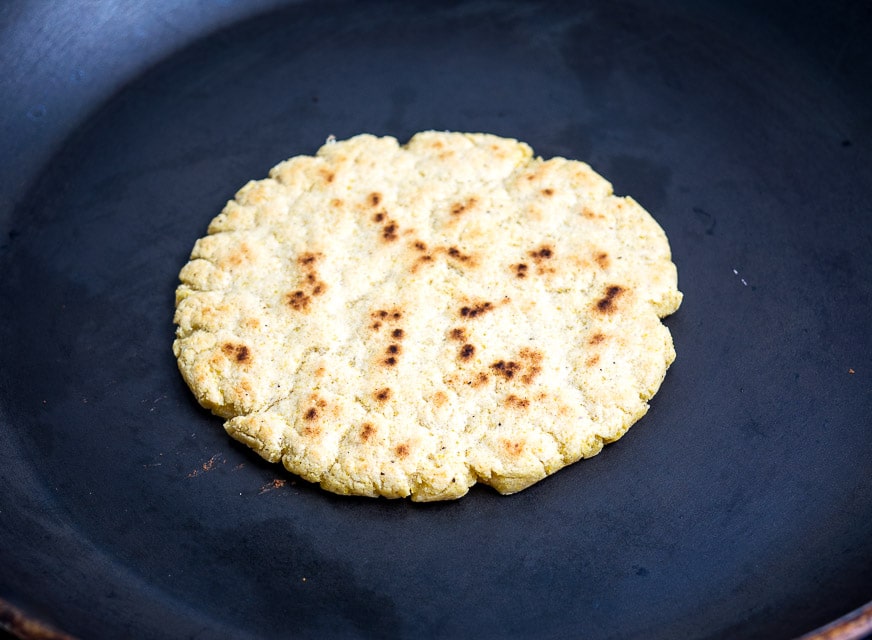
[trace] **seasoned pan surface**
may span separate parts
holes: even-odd
[[[865,2],[799,7],[787,3],[493,2],[462,3],[199,3],[199,11],[153,9],[141,50],[156,58],[147,64],[112,59],[112,44],[138,33],[121,7],[101,13],[100,31],[111,43],[84,56],[70,10],[92,35],[95,6],[46,11],[28,46],[39,48],[45,39],[70,48],[71,70],[55,50],[52,69],[40,68],[38,55],[21,53],[30,66],[4,82],[4,128],[0,302],[0,600],[73,636],[92,637],[794,638],[872,600],[872,135],[870,20]],[[668,322],[679,354],[649,412],[620,442],[513,497],[476,487],[459,502],[429,504],[336,497],[289,475],[226,437],[219,421],[197,406],[178,374],[170,348],[175,280],[196,238],[237,188],[288,156],[314,152],[326,137],[368,132],[405,139],[420,129],[484,131],[525,140],[541,155],[582,158],[650,210],[669,235],[686,301]],[[13,3],[2,12],[6,34],[33,17],[34,3]]]

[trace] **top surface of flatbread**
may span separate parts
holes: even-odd
[[[611,185],[581,161],[535,158],[527,144],[486,134],[423,132],[401,147],[394,138],[365,135],[323,145],[315,157],[299,156],[275,166],[266,180],[248,183],[211,223],[181,273],[176,298],[177,338],[173,346],[181,372],[201,404],[226,419],[226,431],[271,461],[281,461],[287,469],[336,493],[434,500],[460,497],[478,480],[506,494],[517,491],[619,439],[645,412],[675,356],[671,336],[659,319],[678,309],[681,297],[666,235],[646,211],[632,199],[613,196]]]

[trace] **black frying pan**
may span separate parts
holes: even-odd
[[[0,6],[2,169],[0,188],[0,622],[31,638],[38,621],[82,638],[468,637],[489,638],[795,638],[872,601],[872,168],[872,22],[869,2],[506,2],[386,3],[199,0],[179,7],[175,2],[7,2]],[[170,349],[175,278],[197,237],[237,188],[288,156],[314,152],[329,134],[342,138],[362,131],[405,138],[422,129],[485,131],[523,139],[542,155],[582,158],[653,212],[670,237],[686,301],[669,321],[679,355],[648,415],[617,444],[511,498],[479,486],[457,503],[429,504],[336,497],[291,476],[228,439],[219,421],[197,406],[177,372]],[[871,615],[867,607],[854,617],[860,636]]]

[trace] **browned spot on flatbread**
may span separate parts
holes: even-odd
[[[314,438],[319,437],[322,433],[322,428],[319,424],[315,423],[314,424],[310,423],[305,425],[302,430],[302,434],[307,437]]]
[[[438,391],[433,394],[432,399],[434,404],[438,407],[444,406],[448,401],[448,395],[441,391]]]
[[[391,333],[392,337],[396,339],[402,339],[404,336],[404,330],[400,328],[395,328]]]
[[[519,356],[523,363],[524,367],[521,377],[521,381],[525,384],[531,384],[536,377],[541,371],[540,363],[544,360],[542,353],[533,349],[524,347],[519,352]]]
[[[598,300],[594,306],[595,310],[603,314],[609,314],[613,313],[618,309],[617,300],[626,293],[626,289],[619,285],[610,285],[605,289],[603,297]]]
[[[391,398],[392,392],[390,388],[385,387],[378,390],[374,392],[373,397],[380,403],[385,403]]]
[[[407,458],[411,450],[409,443],[400,443],[394,450],[396,455],[400,458]]]
[[[427,245],[423,241],[417,240],[412,243],[412,245],[417,251],[421,251],[422,252],[427,250]]]
[[[456,246],[452,246],[447,249],[447,255],[452,259],[458,261],[462,263],[474,263],[474,257],[470,254],[466,254],[462,252]]]
[[[511,269],[514,273],[517,278],[522,279],[527,277],[529,266],[525,263],[519,263],[511,265]]]
[[[476,197],[473,196],[468,198],[463,202],[457,202],[452,205],[450,211],[453,216],[458,216],[468,212],[477,206],[478,201]]]
[[[359,434],[360,438],[362,442],[367,442],[370,438],[375,432],[375,428],[371,423],[367,422],[362,424]]]
[[[387,347],[386,351],[388,354],[395,355],[401,353],[402,349],[400,345],[398,344],[392,344]]]
[[[530,403],[529,399],[519,397],[513,394],[509,394],[505,399],[505,403],[508,407],[518,409],[525,409],[529,407]]]
[[[595,367],[599,363],[600,359],[600,354],[594,354],[586,359],[585,365],[590,368]]]
[[[244,325],[252,329],[258,329],[261,325],[261,321],[257,318],[253,317],[252,318],[248,318],[244,321]]]
[[[378,223],[380,223],[384,221],[386,217],[386,213],[382,211],[375,213],[372,217],[372,221]]]
[[[469,305],[465,305],[460,308],[459,311],[460,316],[466,318],[475,318],[494,309],[494,303],[487,301],[482,301]]]
[[[520,369],[520,364],[516,362],[503,360],[501,359],[491,364],[490,368],[495,372],[495,374],[507,380],[513,379]]]
[[[544,244],[536,249],[528,252],[528,254],[536,263],[552,258],[554,255],[554,248],[550,245]]]
[[[545,196],[550,197],[554,195],[555,191],[554,189],[549,187],[549,188],[542,189],[541,193]]]
[[[251,260],[252,255],[251,250],[246,243],[242,242],[237,249],[228,256],[227,261],[231,266],[237,267]]]
[[[230,357],[238,363],[243,364],[249,364],[252,358],[250,350],[246,345],[238,344],[234,344],[229,342],[222,345],[222,352],[229,357]]]
[[[301,290],[297,290],[286,295],[286,303],[295,311],[303,312],[308,310],[312,299]]]
[[[449,335],[450,339],[456,341],[465,341],[467,337],[467,333],[465,327],[455,327],[450,330]]]
[[[602,220],[607,217],[601,213],[599,213],[589,207],[585,206],[581,211],[581,215],[585,218],[589,220]]]
[[[297,260],[300,265],[305,267],[309,267],[315,264],[318,260],[320,256],[319,254],[311,252],[304,252],[298,256]]]
[[[382,239],[386,242],[392,242],[396,240],[398,236],[399,225],[395,221],[390,221],[382,228]]]
[[[367,197],[367,202],[371,207],[375,207],[379,205],[382,201],[382,194],[378,192],[371,192]]]
[[[518,358],[519,362],[515,360],[508,360],[502,359],[495,362],[490,365],[491,370],[497,375],[507,381],[518,380],[522,383],[528,385],[532,383],[542,370],[540,364],[543,358],[543,354],[533,349],[527,348],[523,348],[519,351]]]
[[[517,457],[521,455],[524,449],[524,443],[520,440],[513,440],[503,439],[501,442],[504,452],[511,457]]]
[[[335,179],[335,173],[327,169],[322,168],[319,173],[324,181],[328,183],[332,183]]]
[[[473,357],[476,350],[474,345],[467,343],[462,346],[459,351],[458,355],[461,360],[467,360]]]
[[[394,356],[389,356],[383,360],[383,364],[389,367],[391,367],[396,366],[396,365],[398,361],[396,357]]]
[[[334,208],[340,208],[344,206],[344,201],[338,198],[334,198],[330,200],[330,205]]]
[[[323,295],[327,289],[327,285],[322,281],[317,281],[312,288],[312,296],[318,296]]]
[[[608,252],[599,252],[595,255],[594,259],[601,269],[607,269],[610,265],[610,258]]]
[[[606,340],[606,336],[601,332],[595,332],[588,340],[588,345],[596,345],[601,343]]]
[[[303,419],[307,421],[313,421],[317,419],[319,414],[317,408],[313,407],[309,407],[303,415]]]
[[[468,384],[474,388],[478,388],[483,386],[487,384],[489,380],[489,375],[485,372],[479,372],[474,379],[470,380]]]

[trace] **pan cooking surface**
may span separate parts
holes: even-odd
[[[114,91],[66,136],[20,194],[6,193],[0,252],[0,414],[4,435],[0,447],[0,598],[72,634],[87,637],[249,637],[792,638],[872,600],[872,259],[870,130],[872,89],[855,80],[872,59],[858,42],[867,13],[845,2],[846,15],[751,10],[742,4],[595,2],[579,5],[493,1],[410,6],[403,3],[312,3],[283,7],[202,35]],[[337,497],[297,479],[226,437],[219,420],[197,406],[177,371],[171,351],[174,287],[194,241],[237,189],[288,156],[313,153],[327,137],[367,132],[405,139],[421,129],[484,131],[525,140],[543,157],[559,155],[585,160],[652,213],[669,235],[685,301],[668,321],[679,354],[648,414],[620,442],[513,497],[479,486],[458,502],[430,504]],[[4,125],[14,126],[21,114],[4,114]]]

